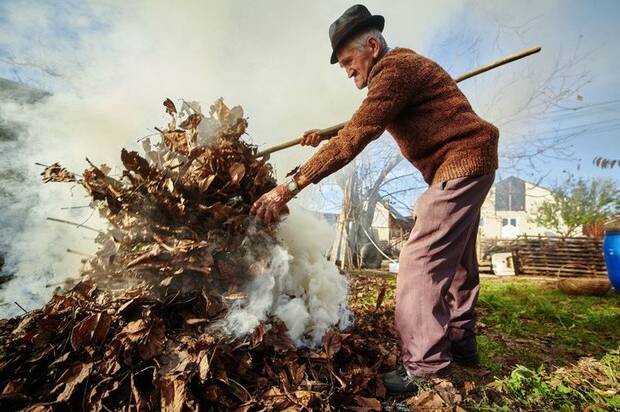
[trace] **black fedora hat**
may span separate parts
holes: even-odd
[[[336,54],[338,48],[352,35],[364,28],[372,27],[382,31],[384,27],[384,17],[379,15],[372,15],[367,8],[363,5],[358,4],[353,6],[348,9],[335,21],[331,25],[329,29],[329,35],[332,47],[331,64],[338,62]]]

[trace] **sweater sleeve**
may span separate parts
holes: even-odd
[[[400,112],[409,100],[413,86],[410,71],[395,58],[383,58],[374,69],[368,87],[368,94],[350,120],[338,134],[323,145],[301,168],[300,172],[313,183],[317,183],[327,176],[342,168],[351,161],[372,141],[379,137],[390,123]]]

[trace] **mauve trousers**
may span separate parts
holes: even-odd
[[[488,175],[459,178],[430,186],[417,201],[414,210],[414,225],[408,240],[401,249],[399,260],[399,271],[397,279],[395,322],[400,341],[403,363],[410,375],[422,377],[431,376],[450,364],[453,354],[466,356],[477,352],[475,329],[475,306],[479,291],[479,279],[476,252],[476,242],[481,206],[494,180],[494,173]]]

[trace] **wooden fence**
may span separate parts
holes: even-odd
[[[602,239],[583,237],[571,237],[567,238],[538,236],[538,237],[519,236],[514,243],[513,255],[517,273],[524,275],[582,276],[607,276],[602,247]]]

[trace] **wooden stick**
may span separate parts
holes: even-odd
[[[58,222],[67,224],[75,226],[79,228],[83,228],[100,233],[104,233],[104,232],[89,226],[82,224],[65,220],[51,217],[47,217],[46,220]]]
[[[534,47],[512,55],[511,55],[499,60],[463,74],[456,78],[455,80],[457,83],[464,80],[468,79],[477,75],[509,63],[523,58],[539,52],[541,51],[541,47]]]
[[[454,79],[457,83],[475,76],[506,64],[523,58],[539,52],[542,47],[534,47],[506,57],[494,62],[462,74]],[[297,145],[301,142],[303,138],[297,138],[271,147],[261,151],[257,152],[256,156],[260,157]],[[336,125],[324,129],[320,129],[317,133],[325,139],[328,139],[336,135],[347,123],[343,122]]]
[[[78,251],[68,248],[67,247],[66,252],[82,256],[87,257],[92,257],[95,255],[93,255]]]
[[[51,287],[64,285],[67,282],[63,281],[60,281],[62,282],[50,283],[46,284],[45,287],[47,288]]]
[[[23,311],[27,314],[29,312],[21,306],[17,301],[14,301],[15,304]]]

